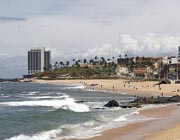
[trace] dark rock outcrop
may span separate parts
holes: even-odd
[[[159,97],[161,96],[156,97],[150,96],[152,97],[140,97],[136,96],[138,97],[133,101],[125,103],[124,103],[120,105],[119,104],[118,102],[114,100],[110,101],[106,104],[103,106],[108,107],[117,107],[126,108],[130,108],[134,107],[139,108],[142,106],[140,105],[147,104],[164,104],[178,102],[176,103],[180,102],[180,96],[176,95],[177,96],[167,97]]]
[[[132,103],[147,104],[162,104],[167,103],[180,102],[180,96],[176,95],[177,96],[167,97],[158,97],[160,96],[156,97],[151,96],[153,97],[138,97],[133,101],[129,103]]]
[[[173,96],[169,98],[169,101],[172,102],[180,102],[180,96],[176,95],[177,96]]]
[[[130,108],[134,107],[139,108],[141,107],[141,105],[137,103],[130,103],[126,104],[120,105],[121,108]]]
[[[103,106],[108,107],[119,107],[119,103],[117,101],[113,100],[110,101],[106,104]]]

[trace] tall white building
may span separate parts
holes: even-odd
[[[35,73],[42,72],[45,70],[48,70],[50,68],[51,62],[51,51],[46,51],[45,48],[37,48],[33,49],[30,49],[28,52],[28,74],[30,75]]]

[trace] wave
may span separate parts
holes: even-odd
[[[111,121],[107,120],[106,120],[105,116],[101,115],[91,120],[87,121],[86,122],[73,125],[69,124],[70,125],[64,125],[53,130],[38,133],[31,136],[20,134],[22,135],[15,136],[11,138],[4,140],[51,140],[70,139],[85,139],[97,136],[100,136],[102,132],[107,130],[110,129],[123,126],[133,122],[136,121],[150,120],[153,118],[142,118],[138,120],[139,119],[135,118],[129,119],[128,116],[133,114],[131,113],[133,112],[126,114],[115,119],[111,118]],[[136,110],[133,113],[138,111]],[[84,131],[85,130],[87,131]]]
[[[61,109],[68,110],[76,112],[86,112],[90,111],[89,106],[88,106],[84,104],[76,103],[74,99],[69,97],[68,95],[64,95],[63,97],[62,95],[62,100],[42,100],[30,101],[26,101],[10,102],[4,102],[0,103],[1,105],[14,106],[43,106],[52,107],[56,109],[63,108]]]
[[[65,125],[53,130],[38,133],[31,136],[26,135],[22,134],[21,134],[17,136],[12,137],[8,139],[4,139],[7,140],[53,140],[67,139],[76,138],[76,139],[83,138],[85,139],[90,138],[95,136],[99,136],[99,134],[95,134],[96,131],[93,131],[89,129],[86,133],[86,131],[84,131],[84,128],[94,125],[93,121],[89,121],[84,123],[73,125]],[[67,135],[68,134],[70,135]]]
[[[67,87],[63,88],[66,89],[85,89],[86,87],[87,86],[81,85],[76,85],[72,86],[74,85]]]
[[[122,116],[121,117],[114,120],[115,122],[126,121],[127,121],[127,118],[124,116],[126,115]]]
[[[60,96],[37,96],[35,97],[26,97],[24,98],[35,99],[60,99],[65,98],[65,96],[61,97],[63,96],[58,97]]]
[[[34,95],[40,93],[40,91],[33,91],[28,93],[30,94],[28,95]]]

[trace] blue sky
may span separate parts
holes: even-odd
[[[0,77],[16,77],[27,73],[27,52],[29,48],[36,47],[47,47],[52,50],[53,61],[58,60],[65,60],[75,58],[94,57],[95,55],[109,57],[127,54],[130,55],[152,56],[175,55],[177,54],[177,48],[180,44],[180,8],[179,10],[180,1],[176,0],[113,0],[0,0],[0,58],[1,62]]]

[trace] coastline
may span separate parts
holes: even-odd
[[[175,104],[165,106],[156,108],[141,110],[138,115],[140,115],[144,116],[148,118],[154,118],[156,119],[140,122],[135,122],[121,127],[108,130],[101,133],[101,136],[90,138],[87,140],[126,140],[128,139],[135,140],[178,140],[180,139],[180,135],[178,134],[180,129],[180,116],[177,112],[180,112],[180,107]],[[178,85],[161,85],[161,91],[158,86],[153,86],[158,82],[132,82],[128,84],[125,84],[125,88],[124,85],[125,81],[123,80],[51,80],[46,81],[42,80],[36,80],[35,82],[41,83],[58,84],[81,84],[85,85],[88,89],[97,90],[103,90],[110,91],[115,93],[119,93],[119,92],[123,93],[132,94],[143,96],[158,96],[162,94],[162,93],[167,96],[179,95],[178,89]],[[74,140],[76,139],[71,139]]]
[[[179,112],[180,108],[178,107],[174,104],[175,105],[167,105],[169,106],[155,108],[142,110],[138,115],[142,115],[149,118],[154,118],[154,119],[141,122],[135,122],[122,127],[117,128],[105,131],[99,136],[88,139],[89,140],[179,140],[180,136],[179,131],[180,126],[176,124],[180,123],[180,120],[177,119],[180,117],[180,115],[176,113]],[[175,133],[170,133],[173,131]],[[176,119],[173,118],[177,117],[176,118]]]

